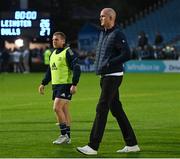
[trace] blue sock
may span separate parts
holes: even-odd
[[[62,135],[65,135],[67,133],[66,130],[66,124],[65,123],[61,123],[59,124],[60,130]]]

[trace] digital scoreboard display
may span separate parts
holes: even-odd
[[[50,36],[51,30],[51,26],[50,17],[48,13],[44,13],[35,11],[17,11],[13,12],[4,12],[0,13],[0,35],[3,36],[25,36],[38,38],[42,37],[46,37]]]

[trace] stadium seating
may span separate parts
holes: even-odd
[[[155,34],[158,30],[162,34],[166,42],[168,42],[174,38],[178,35],[180,35],[180,1],[178,0],[171,0],[169,1],[157,9],[151,12],[135,22],[125,28],[124,31],[126,35],[128,40],[131,47],[133,47],[137,46],[137,38],[140,31],[144,31],[148,37],[149,43],[152,44],[153,44],[155,36]]]

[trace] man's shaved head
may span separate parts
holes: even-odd
[[[115,25],[116,15],[116,11],[115,13],[114,9],[110,8],[105,8],[101,10],[100,17],[101,26],[102,26],[107,29],[110,28],[111,28]]]
[[[109,16],[113,18],[114,21],[116,18],[116,13],[114,9],[110,8],[104,8],[102,11]]]

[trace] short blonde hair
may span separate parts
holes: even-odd
[[[61,36],[65,41],[66,39],[66,35],[62,32],[56,32],[52,35],[54,36],[58,36],[57,35]]]

